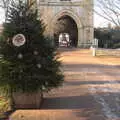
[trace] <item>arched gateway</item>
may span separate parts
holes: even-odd
[[[93,0],[37,0],[37,5],[39,9],[39,13],[46,25],[46,28],[45,35],[49,36],[54,38],[54,43],[57,45],[59,41],[59,37],[62,33],[64,34],[68,34],[71,41],[71,45],[75,47],[87,47],[91,46],[93,39],[93,10],[92,12],[93,6]]]

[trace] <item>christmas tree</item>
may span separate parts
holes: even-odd
[[[11,3],[10,7],[8,9],[7,18],[5,23],[4,24],[3,38],[0,42],[0,87],[9,89],[12,92],[18,91],[29,92],[34,92],[40,90],[41,92],[45,90],[47,91],[51,89],[60,85],[62,85],[61,84],[63,80],[63,76],[60,68],[61,64],[58,60],[59,56],[56,51],[56,48],[51,44],[51,40],[48,40],[50,39],[44,37],[43,33],[45,28],[45,26],[42,21],[38,19],[38,11],[34,9],[33,8],[33,3],[29,4],[25,1],[19,0],[16,1]]]

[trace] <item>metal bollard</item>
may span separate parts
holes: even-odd
[[[96,56],[96,48],[93,48],[93,56]]]

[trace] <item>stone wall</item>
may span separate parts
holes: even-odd
[[[92,44],[93,36],[93,4],[93,0],[73,0],[69,1],[51,0],[39,0],[37,4],[37,6],[39,9],[39,16],[43,16],[41,17],[46,25],[46,30],[45,35],[49,36],[54,37],[54,26],[57,20],[58,19],[63,16],[66,15],[67,15],[73,18],[75,21],[77,25],[78,29],[78,47],[87,47],[91,45]]]

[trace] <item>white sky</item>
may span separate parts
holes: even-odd
[[[108,26],[109,22],[103,18],[96,14],[94,14],[94,27],[104,27]]]
[[[0,23],[1,25],[4,20],[4,12],[1,8],[0,11]]]
[[[109,25],[107,24],[111,23],[105,19],[102,17],[101,17],[95,13],[94,14],[94,27],[105,27]],[[99,8],[96,6],[98,5],[97,0],[94,0],[94,9],[98,12],[100,13],[101,12]]]

